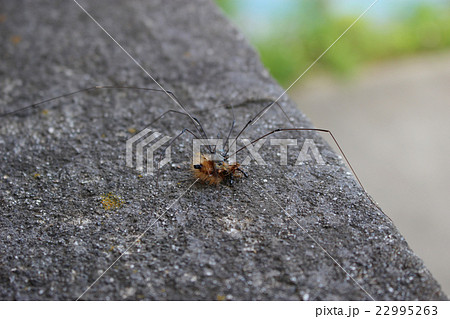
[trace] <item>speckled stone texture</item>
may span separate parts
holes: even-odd
[[[163,112],[177,107],[164,93],[123,90],[103,90],[79,94],[45,104],[39,108],[0,118],[0,298],[6,300],[75,300],[146,230],[144,236],[82,296],[82,300],[368,300],[439,300],[447,298],[422,262],[411,250],[394,225],[370,201],[323,137],[310,133],[281,133],[276,138],[297,138],[299,144],[288,148],[288,165],[279,165],[280,149],[266,141],[260,153],[267,165],[261,167],[253,161],[243,169],[250,175],[231,186],[221,185],[213,187],[196,183],[189,169],[192,137],[186,134],[172,145],[172,163],[162,169],[157,187],[154,176],[143,174],[125,165],[125,142]],[[165,88],[172,90],[202,124],[210,137],[225,136],[233,119],[231,109],[223,104],[233,104],[236,123],[233,135],[271,99],[278,97],[282,90],[269,75],[246,40],[210,1],[88,1],[81,3]],[[93,85],[135,85],[155,88],[153,81],[72,1],[4,1],[0,2],[0,90],[0,112],[10,111],[34,102]],[[274,108],[242,134],[247,138],[255,138],[273,129],[290,125],[278,108]],[[152,126],[155,130],[171,137],[194,125],[186,116],[172,114]],[[301,165],[294,164],[305,138],[313,139],[327,165],[318,165],[313,159]],[[312,125],[286,96],[279,100],[297,128]],[[123,206],[107,210],[102,205],[102,197],[109,193],[123,200]],[[242,161],[249,153],[241,152],[237,160]],[[346,269],[352,280],[335,262]],[[336,260],[330,258],[319,245]]]

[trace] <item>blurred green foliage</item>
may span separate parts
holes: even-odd
[[[347,33],[343,39],[325,54],[316,67],[339,76],[351,76],[360,66],[382,60],[404,56],[426,51],[439,50],[450,48],[450,5],[446,8],[423,4],[413,6],[391,21],[381,22],[363,18]],[[270,25],[270,31],[264,33],[264,36],[250,37],[250,41],[254,44],[260,54],[263,63],[280,83],[285,86],[291,83],[340,36],[345,29],[355,20],[357,16],[344,16],[333,11],[326,0],[296,1],[295,7]],[[232,19],[237,16],[239,8],[233,2],[225,0],[215,0],[218,4]]]

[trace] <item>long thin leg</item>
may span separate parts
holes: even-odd
[[[265,114],[266,110],[270,108],[274,103],[279,107],[284,115],[291,124],[293,127],[294,125],[280,104],[276,101],[272,101],[267,105],[253,117],[248,121],[234,139],[232,143],[228,149],[232,147],[231,146],[237,142],[237,140],[240,136],[247,128],[250,124],[252,124],[254,120]],[[225,154],[225,158],[228,152],[228,150]]]
[[[55,97],[50,98],[36,103],[31,104],[16,110],[0,114],[0,118],[8,116],[25,111],[26,110],[35,108],[45,103],[53,101],[59,99],[67,97],[80,93],[94,90],[109,89],[124,89],[139,90],[157,92],[163,92],[168,94],[172,96],[183,108],[185,111],[185,106],[181,102],[177,96],[171,91],[167,90],[166,91],[159,89],[141,87],[123,86],[94,86],[82,89],[71,92]],[[150,125],[151,125],[168,113],[172,112],[180,114],[184,114],[190,118],[195,125],[196,129],[201,136],[206,139],[208,135],[206,133],[203,127],[199,121],[194,117],[190,114],[186,112],[182,112],[174,110],[169,110],[153,121]],[[212,152],[211,148],[210,150],[211,154]]]
[[[184,112],[183,112],[175,110],[169,110],[163,113],[151,122],[148,126],[151,126],[158,121],[163,118],[166,114],[170,113],[174,113],[182,115],[189,116]],[[193,117],[194,121],[199,125],[201,125],[197,118]]]
[[[55,97],[49,98],[36,103],[31,104],[13,111],[5,112],[7,113],[0,114],[0,117],[3,117],[11,115],[30,109],[37,107],[45,103],[55,100],[71,96],[79,93],[93,90],[108,89],[129,89],[142,90],[149,91],[164,92],[163,90],[157,89],[138,87],[122,86],[94,86],[82,89],[71,92]],[[171,95],[180,103],[179,99],[175,95],[172,91],[166,91]]]
[[[224,148],[227,147],[226,151],[224,155],[226,155],[228,153],[229,149],[228,145],[229,139],[234,128],[235,122],[235,116],[233,107],[231,104],[231,107],[233,119],[230,129],[225,142]]]
[[[162,149],[162,151],[159,156],[158,161],[158,163],[161,163],[162,154],[164,154],[169,147],[182,135],[187,132],[191,134],[194,138],[198,139],[198,136],[190,130],[186,128],[185,128],[176,136],[170,141],[166,147]],[[160,167],[158,167],[156,175],[156,184],[158,188],[159,186],[159,175]]]
[[[236,169],[243,174],[246,178],[248,178],[248,174],[241,169],[239,168]]]
[[[165,112],[152,121],[148,126],[151,126],[157,122],[161,119],[167,114],[172,113],[181,114],[179,115],[184,115],[189,116],[186,113],[175,110],[169,110]],[[198,125],[200,125],[200,123],[194,116],[193,118],[195,122],[197,122]]]
[[[36,103],[31,104],[16,110],[0,114],[0,118],[8,116],[25,111],[26,110],[35,108],[45,103],[53,101],[59,99],[71,96],[79,93],[84,92],[95,90],[108,89],[127,89],[148,91],[157,92],[164,92],[170,94],[185,110],[185,107],[178,98],[172,91],[157,89],[141,87],[123,86],[94,86],[82,89],[71,92],[55,97],[50,98]],[[207,138],[207,135],[203,128],[198,120],[191,116],[188,112],[183,112],[188,116],[189,116],[195,125],[197,129],[201,132],[200,134]],[[181,111],[177,113],[182,113]]]
[[[262,136],[250,142],[251,145],[264,138],[268,136],[279,132],[292,131],[312,131],[328,133],[331,137],[342,155],[351,171],[364,192],[369,200],[376,206],[381,213],[390,219],[381,209],[378,205],[367,192],[348,159],[338,142],[330,130],[326,129],[316,128],[288,128],[284,129],[277,129],[265,134]],[[248,146],[243,146],[236,151],[233,155],[234,155],[246,148]]]
[[[198,119],[194,117],[190,117],[189,115],[184,112],[182,112],[175,110],[169,110],[163,113],[155,119],[149,124],[148,123],[147,127],[153,126],[152,125],[161,119],[167,114],[170,113],[174,113],[182,115],[187,116],[193,119],[197,124],[196,128],[198,132],[203,138],[207,139],[207,137],[204,129],[203,128],[203,127]],[[208,149],[212,154],[213,152],[210,146],[208,144]]]
[[[42,104],[55,100],[73,95],[78,93],[85,92],[91,90],[98,89],[99,87],[94,86],[96,87],[91,87],[83,89],[82,89],[68,93],[55,97],[41,101],[40,102],[29,105],[16,110],[0,114],[0,117],[4,117],[8,116],[30,109],[37,107]]]
[[[232,105],[230,103],[222,104],[216,107],[210,108],[210,110],[219,109],[229,107],[238,108],[246,105],[249,103],[257,103],[268,102],[276,104],[280,109],[284,115],[287,119],[289,121],[293,124],[282,107],[276,100],[269,98],[261,98],[257,99],[253,98],[248,98],[243,101],[239,103]],[[258,116],[261,112],[257,114]]]

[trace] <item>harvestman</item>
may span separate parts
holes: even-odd
[[[229,141],[235,125],[234,112],[233,115],[233,120],[225,142],[227,146],[224,150],[219,151],[207,144],[207,154],[200,154],[200,161],[191,166],[194,176],[203,182],[210,185],[216,185],[223,183],[231,185],[237,179],[243,176],[248,177],[247,173],[242,170],[237,162],[233,163],[229,162],[231,156],[240,152],[247,147],[271,135],[281,132],[291,132],[312,131],[326,133],[330,135],[362,189],[371,202],[384,214],[365,189],[338,142],[331,131],[327,129],[317,128],[306,128],[302,127],[280,128],[270,131],[260,136],[231,154]],[[176,95],[171,91],[164,90],[160,89],[128,86],[93,86],[50,98],[24,107],[16,110],[0,114],[0,118],[10,116],[26,110],[35,108],[51,101],[71,96],[79,93],[96,90],[107,89],[121,89],[138,90],[158,92],[164,92],[174,98],[182,107],[183,111],[169,110],[163,113],[154,120],[149,126],[154,124],[168,114],[171,113],[188,117],[195,126],[195,130],[184,128],[180,133],[170,140],[164,150],[170,146],[180,137],[185,133],[188,133],[197,139],[208,139],[208,135],[200,121],[189,113]],[[266,113],[266,111],[275,104],[277,105],[291,124],[292,122],[287,115],[281,106],[277,101],[269,101],[271,102],[249,120],[232,140],[231,145],[235,144],[239,138],[249,126]]]

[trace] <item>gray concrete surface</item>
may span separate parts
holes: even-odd
[[[279,166],[277,150],[267,145],[261,152],[267,166],[250,165],[245,168],[250,176],[232,187],[195,184],[189,171],[190,137],[179,140],[172,149],[174,164],[163,170],[158,188],[152,176],[141,176],[136,170],[125,166],[125,141],[163,112],[176,106],[163,94],[115,91],[79,95],[47,104],[43,108],[0,119],[0,204],[1,212],[0,299],[69,300],[78,298],[147,228],[147,233],[83,296],[83,300],[218,300],[226,299],[287,300],[369,300],[440,300],[446,298],[439,285],[396,228],[367,198],[332,149],[316,134],[281,134],[277,136],[314,140],[327,165],[308,162],[301,166]],[[233,118],[229,108],[217,107],[224,103],[236,104],[235,113],[239,128],[263,106],[262,99],[278,96],[282,91],[267,74],[242,35],[231,27],[223,16],[209,1],[97,1],[80,3],[166,87],[175,91],[180,98],[204,124],[211,137],[226,132]],[[2,36],[1,65],[1,111],[11,110],[39,100],[97,84],[128,84],[154,87],[152,81],[71,1],[2,1],[0,32]],[[289,125],[275,108],[244,134],[248,137],[258,137],[274,128]],[[158,123],[155,129],[171,136],[192,125],[187,118],[171,116]],[[290,100],[282,99],[282,103],[297,126],[311,125]],[[106,211],[101,204],[102,194],[113,193],[124,200],[124,206]],[[299,150],[292,146],[288,163],[294,162]],[[347,271],[348,275],[320,249],[319,244]]]
[[[345,150],[366,188],[394,221],[413,249],[425,262],[431,271],[443,286],[444,291],[450,292],[450,252],[447,246],[450,240],[448,205],[447,198],[450,188],[450,170],[447,164],[450,157],[450,131],[448,123],[450,116],[450,52],[440,52],[381,63],[371,66],[349,81],[341,82],[312,73],[310,78],[299,86],[292,96],[301,108],[312,120],[315,125],[331,129],[341,140]]]

